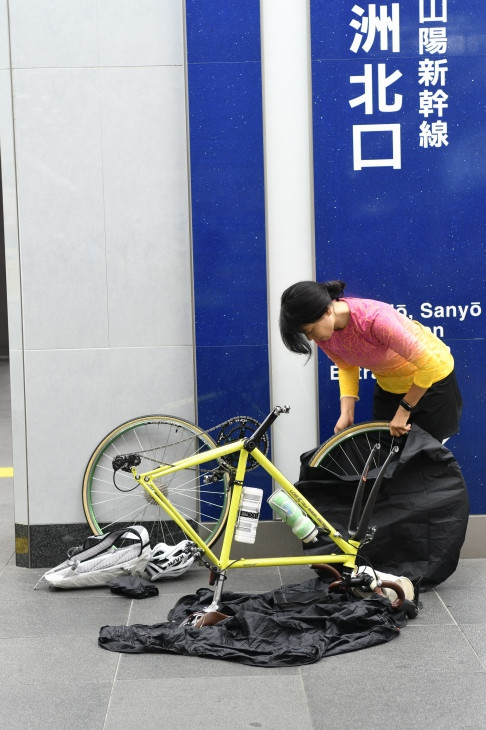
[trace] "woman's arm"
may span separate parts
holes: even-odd
[[[340,394],[340,416],[334,427],[334,433],[341,431],[349,426],[354,425],[354,420],[355,404],[358,399],[359,385],[359,367],[355,366],[350,366],[337,359]]]
[[[403,435],[410,430],[411,426],[408,422],[411,412],[402,406],[400,405],[390,423],[390,432],[392,436],[398,437]],[[425,388],[421,388],[413,383],[403,399],[410,407],[415,407],[427,389]]]

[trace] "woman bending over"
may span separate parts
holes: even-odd
[[[354,423],[355,404],[358,397],[360,367],[369,369],[376,379],[373,407],[373,419],[390,421],[390,434],[397,437],[407,433],[413,421],[440,441],[458,433],[462,402],[454,371],[454,360],[447,346],[428,329],[404,316],[388,304],[379,301],[343,296],[345,283],[339,280],[322,283],[307,281],[296,283],[284,291],[281,298],[280,331],[285,346],[293,352],[310,356],[312,351],[309,342],[314,341],[338,367],[340,392],[341,413],[333,431],[338,432]]]

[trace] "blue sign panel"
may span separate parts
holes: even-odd
[[[485,358],[484,245],[486,225],[486,59],[486,7],[481,0],[412,0],[376,3],[311,0],[311,14],[317,279],[322,280],[340,278],[347,282],[346,294],[386,301],[431,329],[451,347],[464,402],[461,430],[448,444],[460,463],[468,485],[473,513],[486,513],[485,477],[481,458],[486,427],[486,387],[481,372]],[[331,362],[319,355],[321,436],[330,435],[338,416],[338,384]],[[361,422],[371,417],[372,377],[363,371],[356,417]]]
[[[188,0],[186,4],[191,166],[191,179],[198,412],[198,423],[206,429],[238,414],[261,419],[270,411],[267,319],[262,107],[259,1],[253,0],[243,3],[238,0]],[[260,469],[252,473],[251,484],[271,491],[271,479]],[[266,505],[261,514],[271,516],[271,510]]]

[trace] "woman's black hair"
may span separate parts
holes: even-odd
[[[345,282],[337,280],[322,283],[311,281],[305,281],[299,282],[287,288],[283,293],[281,299],[281,306],[279,323],[281,336],[286,348],[293,352],[310,356],[312,352],[309,342],[302,331],[302,326],[316,322],[327,312],[333,301],[337,301],[344,294]]]

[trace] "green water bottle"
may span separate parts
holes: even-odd
[[[290,526],[296,537],[306,543],[316,541],[318,531],[315,525],[312,521],[289,495],[281,489],[277,489],[267,500],[269,504],[277,515],[284,522]]]

